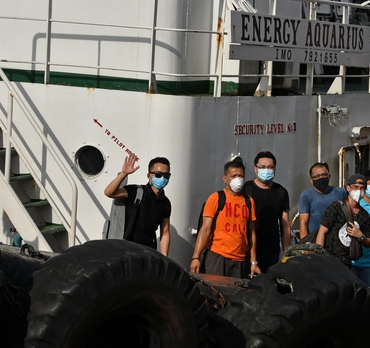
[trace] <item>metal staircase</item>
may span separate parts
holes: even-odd
[[[0,77],[7,87],[9,93],[8,100],[8,109],[6,115],[0,114],[1,142],[3,146],[0,150],[0,206],[11,223],[10,228],[17,231],[25,242],[30,243],[34,248],[39,250],[59,252],[75,244],[76,236],[77,194],[77,187],[68,167],[51,145],[36,122],[36,117],[30,110],[6,76],[2,69],[0,69]],[[22,112],[22,116],[32,125],[43,145],[44,149],[48,151],[60,169],[60,173],[66,177],[71,186],[72,198],[70,213],[66,214],[58,205],[53,196],[46,188],[42,179],[37,173],[45,174],[27,146],[23,146],[16,137],[12,137],[13,121],[13,99],[17,102]],[[27,134],[22,134],[23,138],[27,141]]]

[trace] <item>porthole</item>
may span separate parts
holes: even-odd
[[[81,173],[85,176],[94,177],[101,173],[104,167],[105,159],[101,151],[97,148],[93,146],[87,145],[82,147],[76,152],[75,159],[76,166]]]

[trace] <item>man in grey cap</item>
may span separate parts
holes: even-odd
[[[351,241],[351,237],[357,238],[363,247],[370,248],[370,223],[369,216],[365,209],[361,207],[359,203],[365,193],[367,184],[367,179],[361,174],[353,174],[347,181],[345,188],[348,195],[344,202],[349,212],[353,217],[354,223],[348,222],[342,208],[340,201],[333,202],[326,210],[322,219],[316,240],[316,243],[324,247],[328,254],[341,261],[350,268],[351,260],[349,256],[349,252]]]

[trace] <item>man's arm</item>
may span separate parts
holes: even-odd
[[[326,227],[322,225],[320,225],[316,239],[316,244],[320,244],[323,248],[325,244],[326,234],[328,233],[329,229]]]
[[[199,273],[200,269],[200,257],[209,240],[211,232],[213,220],[213,218],[209,217],[203,217],[203,222],[199,232],[197,238],[190,266],[190,272],[192,272]]]
[[[248,239],[250,258],[251,265],[250,272],[251,279],[255,273],[260,275],[261,271],[257,264],[252,264],[252,262],[254,262],[258,261],[257,258],[256,254],[257,246],[257,240],[255,230],[255,222],[253,221],[249,221],[248,224]]]
[[[283,250],[284,250],[290,245],[291,233],[291,229],[289,219],[289,212],[283,212],[282,215],[282,219],[281,223],[282,229],[282,235],[281,237]]]
[[[127,193],[126,189],[122,187],[122,189],[120,186],[123,181],[128,175],[133,173],[140,168],[138,167],[140,166],[134,167],[136,161],[136,157],[135,155],[131,155],[127,157],[126,157],[122,167],[121,171],[116,178],[114,178],[112,182],[107,186],[104,192],[106,196],[110,197],[111,198],[126,199],[127,197]]]
[[[164,219],[163,219],[161,224],[160,227],[160,251],[164,256],[168,256],[170,244],[170,218],[166,218]]]
[[[300,235],[300,239],[301,239],[308,235],[308,225],[310,213],[299,213],[299,224],[300,230],[299,228]]]
[[[121,172],[117,175],[117,176],[106,188],[104,192],[105,195],[110,198],[121,199],[126,199],[128,195],[128,194],[125,188],[121,187],[120,186],[123,181],[127,176],[129,174]]]

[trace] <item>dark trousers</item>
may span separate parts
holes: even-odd
[[[224,276],[234,277],[241,278],[244,273],[244,261],[240,262],[231,260],[209,250],[205,254],[204,265],[206,274],[212,274]]]

